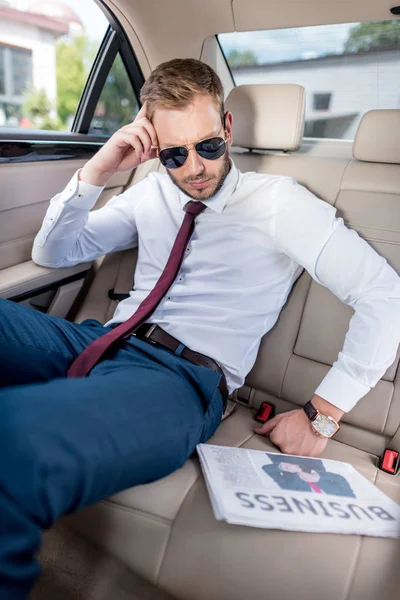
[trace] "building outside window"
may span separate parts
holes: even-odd
[[[32,81],[32,51],[20,48],[10,47],[0,44],[0,108],[7,119],[12,119],[13,115],[18,114],[19,110],[23,103],[23,95],[24,91],[30,88]]]
[[[330,104],[332,96],[332,94],[330,93],[314,93],[313,100],[313,109],[318,111],[319,110],[327,110],[330,108]]]
[[[303,85],[306,92],[306,116],[305,137],[320,137],[340,139],[353,139],[359,123],[364,113],[374,109],[400,109],[400,20],[352,23],[220,34],[218,39],[231,70],[235,84],[286,83]]]

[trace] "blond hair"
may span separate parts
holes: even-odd
[[[141,103],[147,102],[147,117],[151,120],[156,108],[173,109],[185,109],[193,102],[196,96],[203,95],[210,95],[220,111],[222,123],[224,123],[224,93],[221,81],[216,72],[204,62],[194,59],[189,58],[185,59],[174,59],[161,64],[153,70],[141,89],[140,94]]]

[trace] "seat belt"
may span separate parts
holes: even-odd
[[[380,460],[379,464],[379,468],[385,472],[395,476],[398,473],[400,464],[400,424],[395,433],[391,439]]]
[[[118,302],[129,297],[129,292],[133,289],[134,283],[134,276],[137,260],[137,249],[136,247],[132,249],[123,251],[121,255],[118,271],[114,287],[108,291],[108,296],[111,300],[115,300]]]

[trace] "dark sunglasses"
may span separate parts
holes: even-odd
[[[198,142],[192,146],[201,157],[208,160],[215,160],[221,157],[225,153],[226,147],[226,139],[219,137],[212,137]],[[158,156],[163,166],[169,169],[174,169],[182,167],[185,163],[188,157],[190,148],[187,146],[178,146],[174,147],[166,148],[158,152]]]

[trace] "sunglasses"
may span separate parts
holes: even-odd
[[[221,157],[226,152],[226,139],[219,137],[212,137],[198,142],[192,146],[201,157],[208,160],[215,160]],[[169,169],[176,169],[182,167],[185,163],[188,157],[190,148],[187,146],[177,146],[168,148],[158,151],[158,156],[163,166]]]

